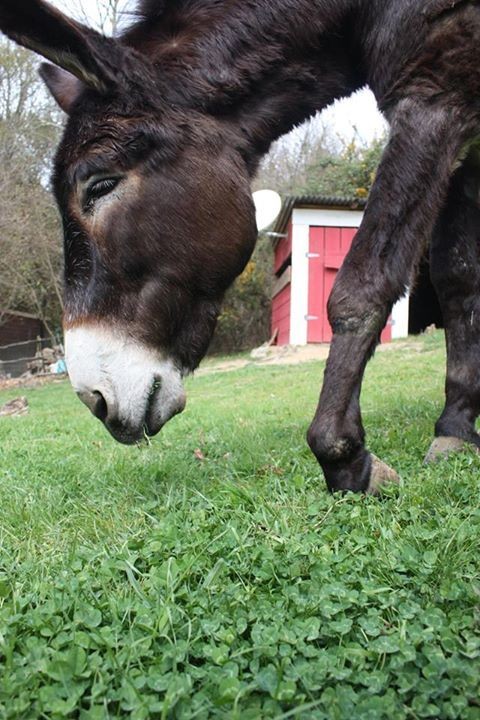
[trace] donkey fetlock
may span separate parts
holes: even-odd
[[[308,443],[312,451],[322,468],[328,488],[332,492],[342,491],[361,492],[378,495],[385,484],[398,483],[399,479],[397,473],[384,463],[367,451],[362,441],[351,437],[333,437],[331,433],[319,434],[318,427],[312,426],[309,430],[307,436]]]

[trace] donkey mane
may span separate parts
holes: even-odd
[[[141,0],[135,14],[136,20],[121,36],[121,43],[148,57],[156,70],[159,84],[169,101],[178,106],[203,112],[232,123],[241,128],[250,145],[251,154],[258,157],[266,152],[273,141],[338,97],[349,95],[367,82],[354,31],[357,3],[352,0],[323,0],[315,17],[311,18],[311,3],[304,0],[279,0],[275,3],[259,0],[254,3],[243,0]],[[319,66],[325,73],[323,84],[318,83]],[[321,50],[318,45],[319,36],[324,37]],[[339,35],[347,42],[338,42]],[[326,27],[331,32],[325,37]]]
[[[172,0],[138,0],[135,14],[146,20],[156,19],[162,15],[166,7]],[[182,4],[182,0],[178,4],[178,5]]]
[[[155,21],[162,17],[168,9],[179,10],[189,6],[196,6],[203,3],[205,0],[138,0],[136,9],[133,13],[140,19],[147,22]]]

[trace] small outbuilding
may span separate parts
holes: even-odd
[[[11,311],[3,311],[0,307],[0,374],[16,377],[26,371],[29,361],[42,346],[38,339],[45,337],[45,328],[41,320],[33,314]]]
[[[272,299],[272,331],[278,345],[304,345],[308,343],[327,343],[331,341],[332,333],[327,314],[327,301],[338,271],[349,249],[362,220],[365,206],[365,200],[306,196],[308,197],[287,197],[272,232],[274,239],[274,263],[275,281]],[[441,324],[436,298],[426,270],[421,277],[422,287],[416,286],[415,292],[403,298],[395,305],[382,335],[382,343],[407,336],[409,331],[420,332],[432,323]]]

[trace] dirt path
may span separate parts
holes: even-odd
[[[194,374],[202,375],[220,372],[228,372],[244,368],[248,366],[294,365],[306,362],[327,360],[330,344],[314,344],[305,346],[273,346],[269,348],[262,348],[252,351],[249,357],[234,359],[223,359],[216,362],[214,358],[208,358]],[[377,352],[386,352],[401,349],[413,351],[419,351],[423,345],[417,340],[411,338],[382,345],[377,348]]]

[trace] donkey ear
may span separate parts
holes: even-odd
[[[69,72],[51,64],[47,63],[42,63],[39,69],[39,73],[42,79],[59,106],[65,113],[69,114],[72,107],[86,86],[83,82]]]
[[[106,92],[116,84],[113,70],[118,47],[114,40],[103,36],[69,18],[43,0],[0,0],[0,30],[17,43],[34,51],[74,75],[82,82],[100,92]]]

